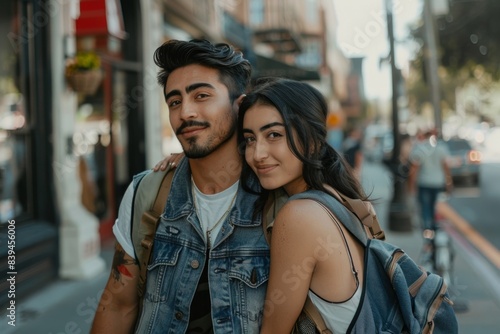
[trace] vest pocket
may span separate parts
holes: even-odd
[[[257,288],[263,283],[267,281],[269,277],[269,256],[260,256],[256,257],[232,257],[229,272],[229,277],[232,279],[236,279],[240,281],[246,285],[250,288]]]
[[[230,260],[230,267],[229,272],[231,295],[233,299],[234,314],[238,317],[243,332],[257,332],[262,320],[268,278],[269,278],[269,256],[257,256],[253,257],[249,256],[247,257],[232,257]]]
[[[168,288],[166,284],[169,282],[173,282],[174,276],[173,270],[169,270],[177,264],[181,250],[181,246],[161,242],[156,238],[152,258],[147,270],[147,279],[146,283],[147,287],[144,299],[151,302],[164,302],[167,300],[168,292]]]

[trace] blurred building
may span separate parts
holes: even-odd
[[[6,0],[1,14],[0,75],[0,250],[2,272],[16,272],[16,298],[21,298],[56,278],[81,279],[93,276],[105,270],[103,260],[99,257],[101,241],[112,238],[112,228],[121,198],[133,175],[152,166],[168,152],[180,150],[168,123],[168,111],[156,79],[157,72],[152,56],[156,48],[168,39],[206,38],[216,42],[228,42],[241,49],[254,66],[256,76],[282,76],[311,83],[326,96],[330,106],[329,126],[334,131],[341,129],[344,118],[342,106],[350,95],[348,81],[351,63],[338,49],[336,39],[336,14],[332,1],[322,0],[163,0],[73,0],[61,1],[39,0]],[[99,63],[97,70],[83,72],[68,71],[77,58],[85,62],[97,55]],[[7,268],[9,231],[15,225],[15,263],[13,268]],[[0,285],[0,304],[6,305],[9,287],[4,280]]]
[[[364,113],[364,100],[365,102],[364,86],[362,68],[363,62],[363,58],[359,57],[355,58],[351,58],[351,71],[348,76],[347,81],[348,91],[347,98],[342,101],[342,107],[345,114],[348,119],[352,119],[354,121],[358,121],[365,116]]]

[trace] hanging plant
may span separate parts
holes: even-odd
[[[101,58],[94,52],[79,52],[75,57],[69,60],[66,66],[66,72],[65,72],[68,84],[75,92],[87,95],[93,95],[97,90],[102,80],[103,76],[101,69]]]

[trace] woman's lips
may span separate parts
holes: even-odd
[[[263,166],[258,166],[256,167],[258,174],[267,174],[274,170],[277,166],[278,165],[267,165]]]

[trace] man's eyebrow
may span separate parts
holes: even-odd
[[[186,93],[189,93],[198,88],[202,87],[211,88],[209,89],[214,89],[216,88],[212,85],[208,83],[195,83],[186,87]]]
[[[174,90],[170,91],[167,95],[166,93],[165,97],[166,102],[171,96],[180,95],[181,95],[181,92],[178,90]]]
[[[197,88],[204,87],[212,89],[214,89],[216,88],[212,85],[208,83],[195,83],[190,85],[185,88],[186,93],[189,93],[197,89]],[[181,94],[180,90],[172,90],[172,91],[165,95],[165,100],[168,100],[171,96],[180,95],[182,95]]]

